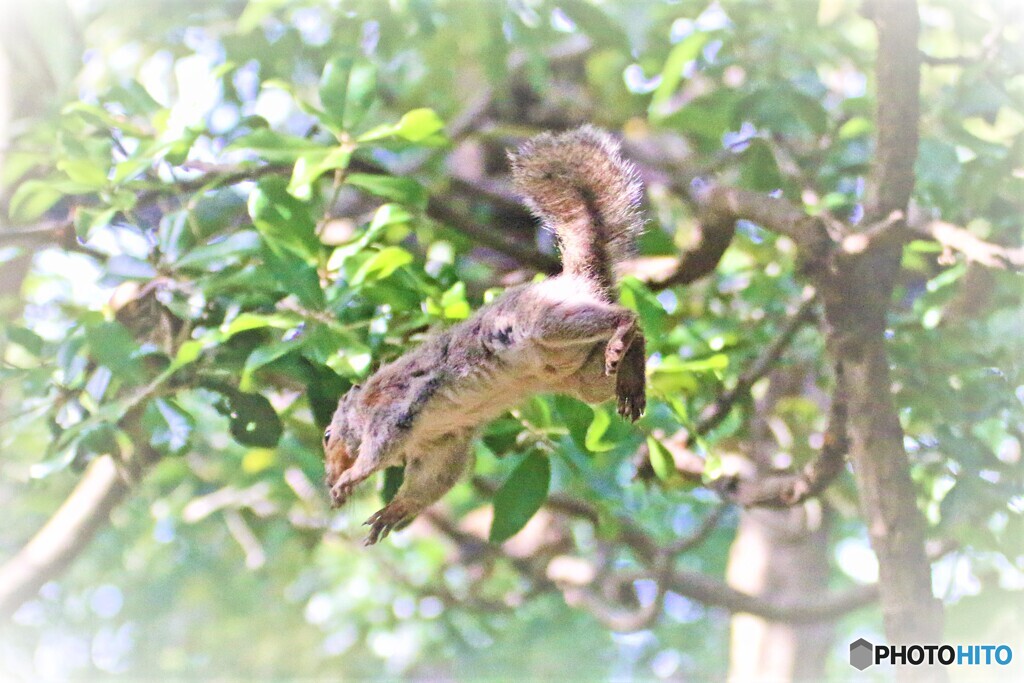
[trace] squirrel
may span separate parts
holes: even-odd
[[[343,394],[324,437],[326,479],[334,508],[344,504],[355,487],[375,472],[391,466],[405,465],[404,479],[394,498],[365,522],[371,528],[365,545],[372,545],[445,494],[460,479],[469,462],[470,443],[478,427],[537,393],[563,393],[594,404],[616,396],[619,415],[636,422],[645,410],[645,341],[634,312],[617,304],[613,266],[631,254],[644,223],[639,207],[643,188],[634,166],[620,156],[620,146],[608,133],[588,125],[562,134],[541,133],[509,155],[514,185],[531,211],[558,237],[563,272],[540,282],[515,286],[459,324],[434,335]]]

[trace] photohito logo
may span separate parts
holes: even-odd
[[[897,646],[875,645],[863,638],[860,638],[850,644],[850,665],[861,671],[874,664],[916,665],[996,665],[1005,666],[1012,661],[1012,649],[1007,645],[901,645]]]
[[[850,644],[850,664],[857,669],[862,671],[873,663],[873,645],[863,637]]]

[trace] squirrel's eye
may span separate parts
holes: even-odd
[[[331,434],[331,428],[329,427],[325,430],[323,438],[324,445],[327,445],[328,442]]]

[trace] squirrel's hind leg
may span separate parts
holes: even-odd
[[[446,435],[422,444],[422,451],[407,458],[403,482],[392,501],[368,519],[366,523],[371,529],[365,544],[372,545],[387,536],[390,531],[413,517],[442,496],[453,487],[462,475],[469,460],[469,446],[472,436],[471,432]]]
[[[548,348],[554,348],[586,345],[603,339],[607,341],[605,348],[605,375],[615,374],[622,359],[628,350],[634,337],[639,333],[636,314],[630,310],[620,306],[595,302],[587,303],[562,304],[553,308],[538,319],[534,333],[537,343]]]
[[[620,363],[614,376],[605,375],[605,346],[599,343],[594,346],[583,365],[573,376],[573,389],[567,392],[588,403],[601,403],[615,395],[617,403],[617,410],[622,417],[635,422],[644,412],[646,405],[646,357],[645,338],[639,329],[634,335],[628,348]]]
[[[616,395],[618,412],[621,416],[634,422],[640,418],[646,408],[646,347],[645,338],[642,332],[637,330],[617,370],[615,391]]]

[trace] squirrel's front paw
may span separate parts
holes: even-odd
[[[336,508],[340,507],[348,500],[354,489],[355,483],[350,481],[346,481],[342,479],[335,484],[330,490],[332,507]]]
[[[613,339],[607,343],[605,351],[605,376],[611,376],[617,372],[621,361],[627,349],[626,341],[622,339]]]
[[[372,545],[383,539],[396,527],[414,512],[410,506],[400,501],[395,500],[371,516],[364,524],[371,527],[370,532],[364,544],[366,546]]]
[[[330,493],[332,501],[332,507],[336,508],[342,506],[349,498],[357,485],[366,479],[368,475],[358,473],[353,469],[349,469],[342,474],[331,488]]]

